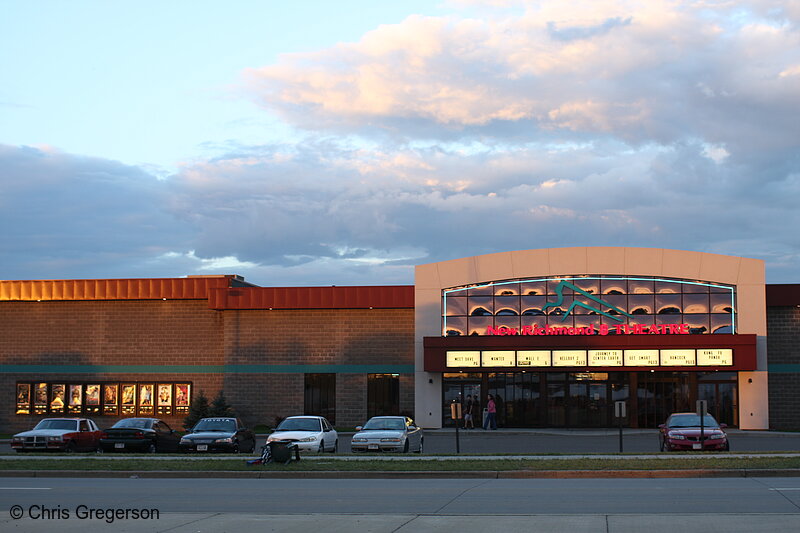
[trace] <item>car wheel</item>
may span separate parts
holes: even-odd
[[[67,453],[74,453],[77,449],[76,445],[74,441],[71,441],[66,444],[64,451]]]
[[[154,454],[156,453],[157,449],[156,445],[155,443],[151,443],[148,448],[147,453]]]
[[[319,446],[318,453],[322,454],[325,451],[324,446],[324,440],[321,440]]]
[[[333,455],[334,454],[338,453],[338,440],[339,439],[335,440],[334,445],[332,451]]]
[[[252,443],[247,453],[253,453],[255,452],[256,444],[255,439],[253,439]]]
[[[423,444],[424,440],[422,439],[420,439],[418,450],[417,449],[416,453],[421,454],[423,453]]]
[[[408,439],[406,439],[403,450],[403,453],[408,453],[409,451],[409,443]]]
[[[238,443],[234,443],[232,449],[232,453],[234,454],[238,454],[240,450],[239,449]]]
[[[724,451],[730,451],[730,445],[729,441],[726,441],[724,448]]]

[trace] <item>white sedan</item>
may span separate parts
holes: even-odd
[[[356,427],[357,432],[351,440],[351,451],[356,452],[375,451],[398,452],[406,452],[413,451],[421,454],[423,450],[423,432],[421,428],[415,425],[412,419],[402,416],[380,416],[371,418],[363,427]]]
[[[268,436],[267,443],[275,441],[287,441],[295,443],[301,451],[322,453],[328,451],[334,453],[338,452],[338,434],[324,417],[314,416],[292,416],[284,419],[277,427],[273,433]]]

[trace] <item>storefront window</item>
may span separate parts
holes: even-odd
[[[399,396],[399,374],[368,374],[367,415],[369,417],[377,416],[400,415]]]
[[[305,374],[304,385],[304,414],[320,416],[324,417],[333,424],[335,423],[335,415],[336,407],[335,403],[336,393],[336,374],[330,373],[322,374]]]

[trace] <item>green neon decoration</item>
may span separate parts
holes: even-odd
[[[577,293],[601,305],[603,305],[617,312],[630,318],[633,318],[633,316],[613,305],[579,288],[573,284],[563,280],[556,286],[555,292],[559,299],[556,302],[548,303],[542,307],[543,312],[545,308],[560,306],[564,300],[563,290],[565,287],[571,289]],[[619,322],[625,321],[621,318],[579,301],[573,301],[561,319],[562,323],[569,316],[574,308],[578,306],[590,310]]]

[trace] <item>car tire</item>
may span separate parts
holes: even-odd
[[[730,451],[730,445],[729,441],[726,441],[724,448],[724,451]]]
[[[420,439],[418,450],[417,449],[416,453],[421,454],[423,453],[423,447],[424,439]]]
[[[248,451],[247,449],[247,453],[253,453],[255,452],[256,444],[255,439],[253,439],[252,443],[249,449]]]
[[[155,443],[152,443],[148,446],[147,453],[151,454],[155,454],[157,451],[157,447]]]
[[[409,451],[409,443],[408,439],[406,439],[403,450],[403,453],[408,453]]]
[[[76,451],[77,447],[74,441],[69,441],[65,446],[64,451],[69,454],[73,453]]]
[[[232,449],[232,453],[235,454],[239,454],[240,450],[239,449],[238,443],[234,443]]]
[[[334,445],[331,451],[331,453],[335,454],[338,453],[338,440],[339,439],[335,440]]]
[[[323,453],[325,452],[324,445],[324,440],[321,440],[319,446],[318,453],[322,454]]]

